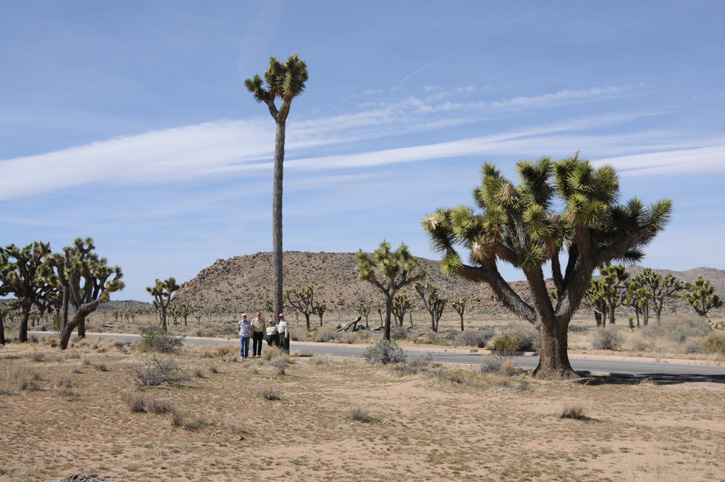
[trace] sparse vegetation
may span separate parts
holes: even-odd
[[[610,326],[604,328],[600,328],[595,331],[594,338],[592,341],[592,347],[597,350],[619,350],[622,346],[624,342],[624,338],[615,326],[610,325]]]
[[[559,418],[564,419],[570,419],[584,421],[590,420],[590,418],[586,415],[583,407],[579,405],[565,405],[563,408]]]
[[[364,353],[364,357],[369,364],[381,364],[385,365],[393,363],[399,363],[405,361],[407,357],[402,349],[394,342],[384,340],[366,349]]]

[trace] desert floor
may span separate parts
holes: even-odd
[[[360,360],[304,357],[239,360],[236,344],[218,348],[186,348],[177,356],[145,354],[136,347],[108,340],[96,345],[86,340],[63,352],[49,346],[50,339],[24,345],[12,344],[0,349],[0,481],[50,481],[77,473],[96,474],[108,481],[345,480],[608,481],[725,481],[725,383],[640,381],[593,377],[574,382],[541,382],[524,373],[481,373],[478,368],[428,365],[398,370]],[[177,384],[138,388],[139,372],[171,362],[179,369],[172,373],[184,379]],[[565,408],[584,416],[580,419],[560,418]],[[131,411],[131,400],[145,406],[151,413]]]

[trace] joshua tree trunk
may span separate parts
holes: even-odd
[[[539,330],[540,334],[540,359],[539,364],[534,372],[534,376],[545,374],[546,378],[557,379],[575,379],[580,377],[573,371],[568,358],[567,344],[568,340],[568,327],[569,321],[558,318],[552,319],[542,319]]]
[[[393,301],[391,296],[386,296],[385,330],[384,335],[384,340],[391,341],[391,317]]]
[[[23,310],[21,321],[19,329],[19,335],[18,333],[19,342],[23,343],[28,341],[28,323],[30,316],[30,310]]]
[[[63,350],[68,347],[69,340],[73,331],[77,326],[80,332],[81,326],[84,326],[86,316],[95,310],[101,302],[97,300],[90,303],[81,305],[77,310],[73,318],[64,328],[61,332],[59,344],[60,349]]]
[[[274,320],[278,318],[279,314],[283,312],[283,215],[282,207],[283,191],[283,170],[286,120],[276,119],[276,130],[274,164],[273,191],[273,297]]]
[[[6,341],[5,342],[4,323],[2,316],[2,310],[0,310],[0,345],[5,345]]]

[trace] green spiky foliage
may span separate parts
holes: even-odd
[[[607,303],[605,294],[606,290],[603,280],[592,279],[589,288],[586,293],[582,305],[592,309],[595,317],[596,326],[601,327],[606,326],[606,319],[608,315]]]
[[[678,297],[677,293],[685,289],[685,285],[680,279],[669,273],[664,276],[655,272],[649,268],[645,268],[638,276],[640,284],[647,289],[650,296],[651,304],[655,312],[657,324],[660,324],[661,316],[665,302],[669,298],[674,298]]]
[[[419,267],[419,259],[411,255],[406,245],[402,243],[396,251],[391,251],[391,244],[384,240],[373,254],[372,257],[360,250],[357,256],[357,273],[358,279],[370,282],[384,297],[385,326],[384,339],[390,342],[391,338],[390,333],[391,318],[394,297],[399,290],[408,285],[425,279],[427,272]],[[383,310],[382,306],[378,305],[378,312],[382,315]]]
[[[283,170],[285,146],[286,122],[293,99],[304,91],[308,75],[306,63],[298,58],[295,53],[283,64],[272,56],[268,67],[264,74],[264,80],[258,75],[245,81],[245,86],[253,95],[254,99],[258,102],[266,104],[276,124],[273,185],[273,319],[277,320],[279,313],[283,312],[283,264],[282,219]],[[277,109],[276,100],[281,98],[281,105]]]
[[[176,312],[177,316],[184,320],[184,326],[189,326],[187,321],[189,316],[194,312],[194,308],[190,303],[186,302],[181,303],[177,304],[173,307]]]
[[[314,297],[315,295],[313,286],[309,285],[303,288],[287,290],[284,294],[284,301],[291,307],[305,316],[307,328],[310,331],[310,317],[315,311],[315,302]]]
[[[323,326],[323,317],[325,313],[329,311],[329,310],[325,302],[320,303],[316,302],[313,309],[313,313],[319,317],[320,321],[320,326]]]
[[[425,308],[431,316],[432,330],[437,333],[440,319],[448,302],[448,298],[442,298],[439,294],[437,288],[431,283],[422,284],[424,283],[416,282],[414,288],[420,297]]]
[[[710,286],[710,280],[704,278],[700,276],[692,283],[686,283],[684,295],[686,300],[693,308],[699,316],[706,317],[709,311],[714,308],[718,308],[722,307],[724,302],[719,295],[715,294],[714,287]]]
[[[368,320],[370,314],[372,310],[372,306],[368,302],[364,300],[360,300],[356,308],[357,313],[361,315],[361,316],[365,318],[365,324],[366,328],[369,327]]]
[[[18,309],[21,313],[18,340],[25,343],[28,339],[28,323],[30,319],[32,307],[39,305],[45,297],[49,295],[55,290],[55,286],[48,277],[50,271],[48,261],[51,254],[50,244],[35,241],[21,248],[11,244],[5,247],[0,247],[0,285],[4,294],[11,294],[16,298],[8,305],[14,309]]]
[[[630,307],[634,310],[638,327],[640,327],[640,316],[644,326],[648,326],[649,320],[649,312],[650,308],[653,304],[654,295],[651,289],[646,282],[644,272],[639,274],[625,282],[625,297],[622,304]]]
[[[482,184],[473,191],[478,210],[467,206],[439,210],[425,217],[421,223],[431,239],[433,248],[443,253],[442,268],[446,274],[489,284],[500,301],[511,311],[534,325],[541,334],[540,361],[534,375],[540,378],[575,378],[567,353],[569,322],[584,298],[595,268],[611,261],[635,261],[643,258],[642,250],[669,221],[673,202],[666,199],[647,206],[636,197],[622,205],[618,202],[619,186],[616,172],[612,166],[595,167],[587,161],[580,160],[577,155],[554,163],[549,157],[535,161],[520,161],[517,166],[520,183],[517,187],[488,162],[482,166]],[[518,296],[499,273],[498,262],[508,263],[524,272],[533,303],[528,303]],[[551,270],[557,296],[549,297],[544,275],[545,263]],[[460,255],[460,248],[469,252],[467,263]]]
[[[79,238],[75,239],[72,246],[64,248],[64,254],[54,254],[51,261],[54,269],[54,285],[59,286],[67,286],[69,304],[74,307],[73,318],[66,323],[61,329],[59,345],[61,349],[66,349],[72,332],[77,328],[79,336],[85,336],[85,321],[88,315],[94,311],[103,303],[109,301],[111,293],[122,290],[126,284],[121,280],[123,276],[120,266],[108,266],[108,259],[99,257],[94,251],[95,246],[91,237],[85,239]]]
[[[467,297],[463,297],[465,298],[456,299],[452,301],[451,305],[458,314],[460,318],[461,324],[461,331],[464,331],[464,316],[468,299]]]
[[[624,265],[612,265],[610,261],[599,267],[599,272],[602,278],[598,280],[593,279],[590,283],[590,287],[585,296],[585,299],[595,312],[595,318],[598,326],[605,327],[608,319],[610,324],[615,324],[615,311],[617,307],[621,305],[626,295],[624,285],[629,276]]]
[[[393,298],[392,313],[395,318],[397,322],[397,326],[403,326],[405,314],[409,312],[412,307],[412,303],[406,294],[397,295]]]
[[[146,287],[147,292],[152,296],[154,308],[158,310],[160,318],[160,325],[163,331],[167,331],[167,311],[172,299],[174,293],[180,289],[180,285],[178,285],[174,277],[169,277],[168,279],[164,280],[155,279],[155,285]]]

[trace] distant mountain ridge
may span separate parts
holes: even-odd
[[[252,311],[261,310],[266,300],[271,298],[272,267],[271,252],[262,252],[217,260],[214,264],[204,269],[194,278],[184,283],[176,298],[202,308],[220,307],[227,312]],[[284,253],[284,289],[296,289],[311,285],[315,288],[316,299],[327,304],[329,309],[352,313],[361,299],[374,304],[380,300],[380,296],[369,283],[358,281],[356,277],[356,253],[338,253],[289,251]],[[428,280],[434,284],[442,295],[450,300],[465,297],[469,299],[467,312],[485,312],[490,314],[509,313],[498,301],[488,285],[443,275],[440,270],[440,261],[421,258],[421,266],[428,271]],[[691,282],[701,275],[710,280],[716,292],[722,296],[725,292],[725,270],[703,267],[684,271],[653,269],[660,274],[671,273],[684,281]],[[510,284],[524,300],[530,301],[527,284],[523,281],[517,281]],[[668,307],[671,313],[692,313],[683,300],[677,300]],[[417,304],[418,296],[411,286],[401,291]],[[633,276],[642,271],[644,267],[635,265],[627,268]]]

